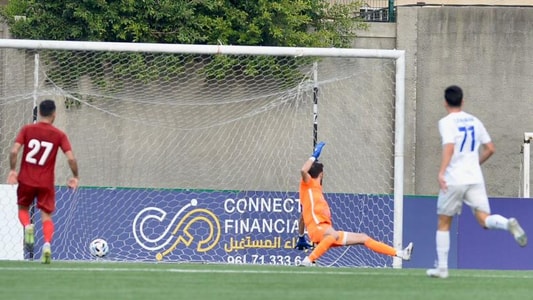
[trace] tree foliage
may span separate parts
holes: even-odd
[[[7,22],[13,37],[21,39],[86,41],[228,45],[284,46],[301,47],[349,47],[356,29],[365,29],[368,24],[353,16],[361,4],[357,2],[347,5],[331,5],[329,0],[56,0],[52,1],[36,0],[11,0],[0,12]],[[182,55],[159,57],[167,61],[159,65],[176,66],[170,69],[157,68],[153,58],[149,58],[138,53],[110,53],[102,55],[73,52],[49,51],[42,54],[41,58],[54,66],[68,60],[70,65],[57,68],[60,72],[48,71],[47,78],[59,85],[83,75],[89,76],[96,85],[104,89],[115,84],[126,74],[130,74],[137,82],[146,83],[159,78],[176,76],[187,71],[184,62],[195,58]],[[253,77],[262,75],[261,69],[277,70],[275,80],[280,83],[297,82],[301,78],[300,67],[308,64],[312,58],[287,58],[283,63],[279,57],[241,57],[218,55],[211,57],[201,70],[194,70],[204,74],[206,80],[223,81],[235,76]],[[87,58],[97,67],[88,70]],[[26,19],[14,18],[23,15]]]
[[[284,46],[319,47],[348,47],[353,36],[353,30],[366,28],[367,24],[352,16],[361,4],[356,2],[349,5],[331,5],[325,0],[125,0],[63,0],[53,1],[31,0],[10,0],[2,12],[8,23],[12,34],[16,38],[58,40],[160,43],[205,44]],[[15,15],[26,15],[26,21],[15,21]]]

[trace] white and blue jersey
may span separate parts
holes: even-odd
[[[481,121],[474,116],[463,111],[451,113],[439,121],[439,130],[442,140],[442,145],[449,144],[454,144],[454,150],[453,155],[445,173],[445,179],[448,185],[453,185],[484,184],[484,180],[479,161],[479,149],[480,145],[491,142],[491,138]]]

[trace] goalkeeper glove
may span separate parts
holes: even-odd
[[[321,142],[319,143],[315,146],[314,151],[312,155],[315,159],[318,159],[325,144],[325,142]]]
[[[313,244],[312,246],[306,239],[304,235],[298,237],[298,241],[295,247],[295,249],[301,250],[305,250],[308,249],[313,248]]]

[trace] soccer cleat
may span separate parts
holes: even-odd
[[[446,269],[440,268],[436,268],[434,269],[428,269],[426,272],[427,276],[434,278],[441,278],[443,279],[448,278],[448,270]]]
[[[26,249],[31,249],[32,251],[34,244],[34,224],[30,224],[24,227],[24,242]]]
[[[516,241],[521,247],[525,247],[527,244],[527,235],[518,222],[515,218],[510,218],[509,220],[508,229],[509,231],[513,236]]]
[[[300,266],[307,267],[311,267],[316,266],[315,262],[311,262],[308,256],[306,257],[305,257],[303,261],[300,264]]]
[[[41,261],[42,259],[42,264],[50,264],[51,262],[51,248],[50,243],[46,243],[43,245],[42,252],[42,256]]]
[[[407,261],[411,259],[411,257],[413,250],[414,246],[412,242],[410,242],[407,246],[407,247],[403,249],[401,257],[403,260],[407,260]]]

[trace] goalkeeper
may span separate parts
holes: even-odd
[[[320,142],[315,148],[313,154],[304,164],[301,169],[301,179],[299,191],[302,208],[302,212],[300,218],[300,225],[302,224],[302,220],[307,229],[310,240],[317,245],[310,254],[301,263],[302,266],[313,266],[316,261],[332,247],[358,245],[363,245],[375,252],[386,255],[399,257],[404,260],[410,260],[413,247],[413,243],[409,243],[405,249],[401,250],[397,250],[388,245],[373,239],[364,233],[360,233],[341,231],[334,229],[332,225],[330,207],[323,194],[322,187],[323,171],[324,165],[317,160],[325,144],[324,142]],[[299,250],[308,248],[302,242],[307,242],[303,236],[303,226],[300,227],[300,238],[297,247]]]

